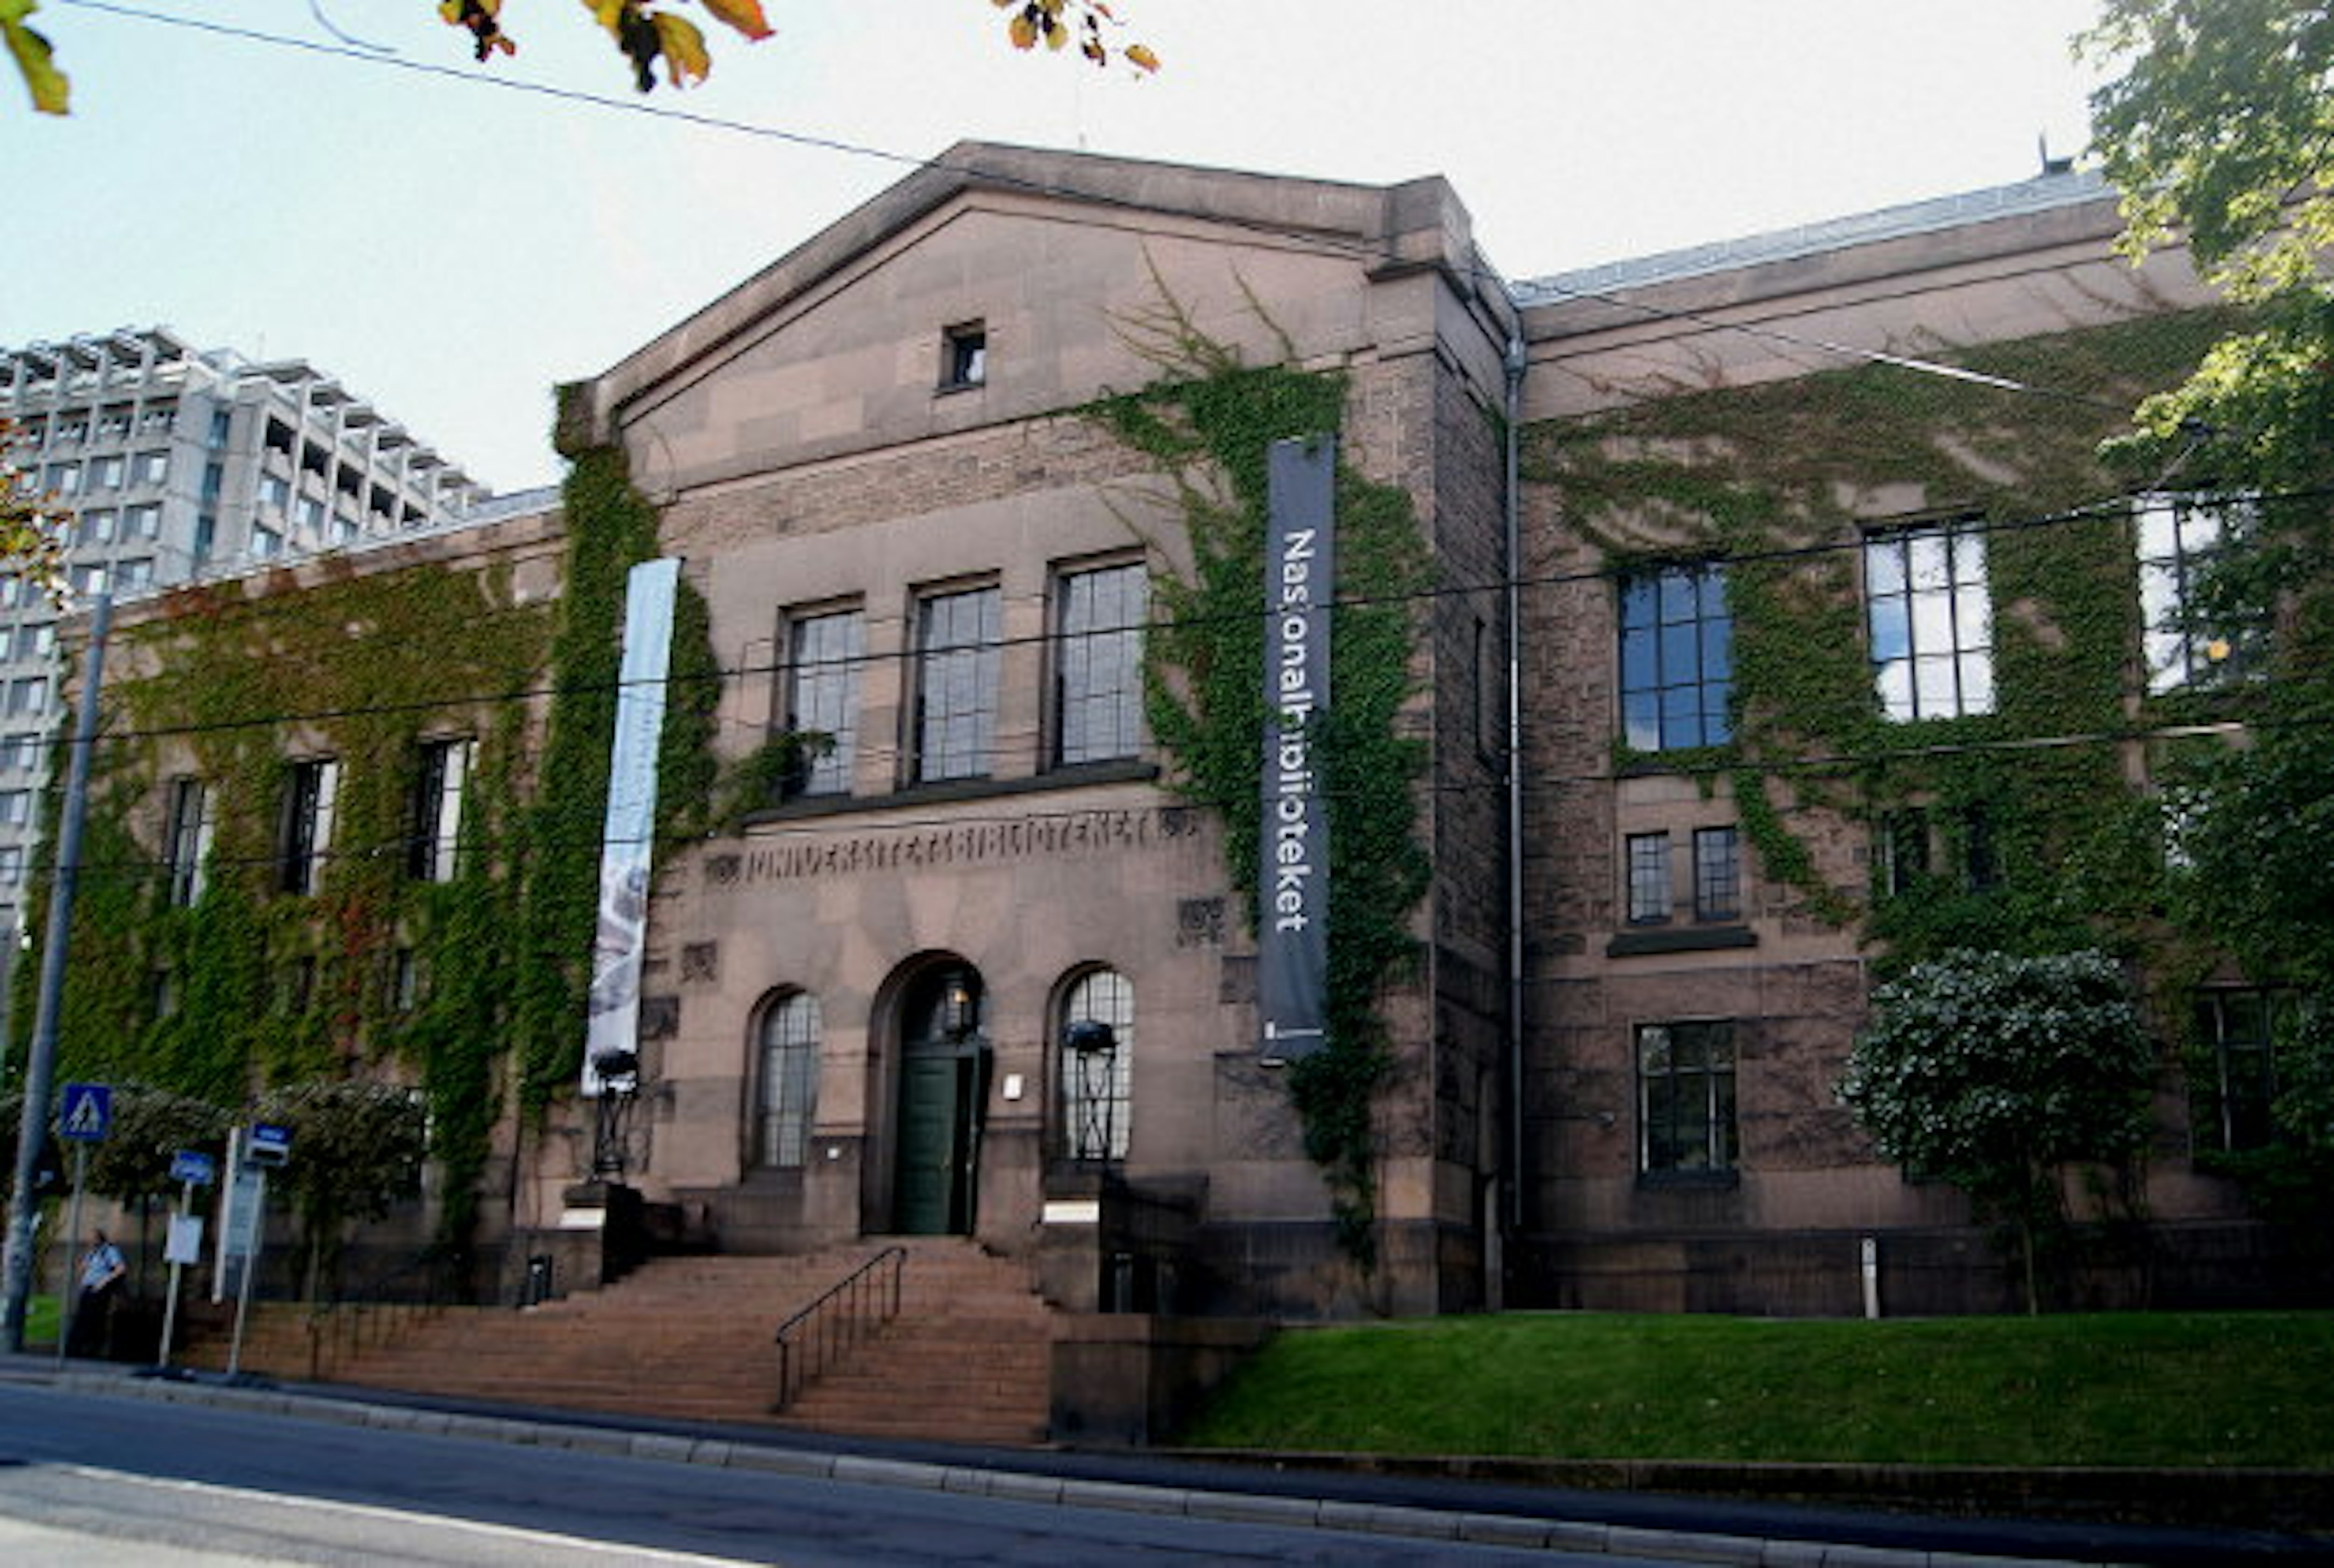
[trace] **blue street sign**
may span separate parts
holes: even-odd
[[[60,1121],[60,1135],[68,1140],[98,1141],[107,1137],[111,1121],[111,1086],[103,1083],[69,1082],[63,1086]]]
[[[217,1175],[213,1157],[205,1152],[181,1150],[175,1152],[169,1169],[169,1180],[204,1186],[212,1184]]]
[[[291,1129],[276,1124],[254,1123],[249,1127],[245,1148],[245,1157],[250,1163],[265,1166],[281,1166],[288,1159],[292,1139]]]

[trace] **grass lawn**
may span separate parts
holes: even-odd
[[[36,1345],[53,1347],[58,1332],[59,1305],[56,1296],[34,1294],[27,1297],[24,1339],[27,1350]]]
[[[1228,1384],[1183,1440],[1200,1447],[1606,1459],[1654,1458],[2010,1465],[2334,1467],[2334,1313],[2098,1313],[2095,1314],[1860,1322],[1584,1313],[1515,1314],[1288,1331]]]

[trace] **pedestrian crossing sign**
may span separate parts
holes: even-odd
[[[60,1135],[68,1140],[98,1141],[105,1138],[111,1127],[111,1085],[101,1083],[69,1082],[63,1088],[60,1119]]]

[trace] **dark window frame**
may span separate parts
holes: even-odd
[[[1639,1023],[1634,1032],[1638,1116],[1638,1169],[1646,1177],[1729,1173],[1740,1169],[1738,1060],[1732,1019],[1684,1019]]]
[[[1002,659],[1002,592],[998,584],[977,582],[921,592],[916,597],[909,760],[911,784],[926,784],[990,777],[994,774]]]
[[[1082,563],[1056,570],[1052,595],[1054,624],[1049,711],[1051,765],[1065,767],[1134,758],[1141,754],[1143,734],[1143,639],[1149,613],[1149,574],[1141,559]]]
[[[1723,566],[1713,563],[1671,565],[1623,575],[1617,582],[1616,619],[1619,634],[1616,655],[1622,734],[1625,745],[1635,752],[1654,753],[1729,744],[1731,740],[1732,628]]]

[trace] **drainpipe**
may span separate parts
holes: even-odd
[[[1523,565],[1520,537],[1519,433],[1527,351],[1519,326],[1511,330],[1505,354],[1504,551],[1505,610],[1507,623],[1507,932],[1509,1145],[1508,1165],[1508,1225],[1510,1235],[1519,1235],[1523,1226],[1525,990],[1524,967],[1523,828],[1520,583]]]

